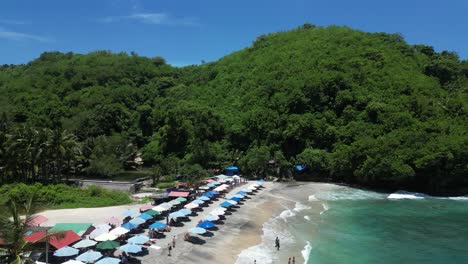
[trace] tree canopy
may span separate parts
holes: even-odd
[[[239,164],[243,173],[263,176],[268,173],[271,159],[279,164],[281,175],[291,175],[287,171],[292,164],[309,164],[311,174],[331,178],[335,181],[354,183],[375,187],[404,188],[435,193],[468,190],[468,158],[467,115],[468,61],[459,59],[456,53],[448,51],[436,52],[430,45],[408,45],[400,34],[369,33],[338,26],[320,27],[307,24],[293,30],[259,36],[252,45],[213,62],[179,68],[169,66],[162,57],[148,58],[130,54],[99,51],[87,54],[48,52],[26,65],[0,67],[0,111],[2,115],[0,165],[4,179],[12,180],[22,176],[22,172],[6,169],[14,138],[28,138],[28,130],[60,131],[63,143],[69,132],[81,149],[67,165],[67,155],[55,148],[47,159],[54,162],[48,171],[59,178],[79,167],[82,174],[107,176],[128,167],[126,162],[141,150],[145,165],[159,167],[167,158],[178,159],[179,173],[195,173],[201,169],[222,168],[228,164]],[[25,173],[40,173],[41,161],[34,160],[36,148],[27,148],[22,141],[21,157],[29,154]]]

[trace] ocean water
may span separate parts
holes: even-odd
[[[288,263],[289,258],[296,257],[296,263],[412,263],[468,263],[468,197],[437,198],[415,193],[399,192],[391,194],[378,193],[347,187],[324,184],[320,189],[308,184],[280,188],[274,195],[282,201],[284,211],[264,224],[262,243],[243,251],[239,256],[237,263],[268,263]],[[280,239],[281,247],[279,251],[274,248],[274,240],[277,235]]]

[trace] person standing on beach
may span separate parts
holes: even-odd
[[[172,241],[172,247],[175,248],[176,242],[176,236],[173,236]]]
[[[168,245],[168,256],[171,256],[171,253],[172,247],[170,243]]]
[[[293,264],[295,264],[295,256],[293,256],[292,263]]]
[[[276,237],[275,242],[275,246],[279,252],[280,246],[280,241],[278,237]]]

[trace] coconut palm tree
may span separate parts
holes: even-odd
[[[33,209],[32,205],[33,199],[31,196],[23,205],[13,200],[9,200],[5,205],[9,214],[9,215],[0,215],[0,238],[5,245],[4,248],[0,248],[1,251],[5,251],[7,255],[7,263],[14,264],[34,263],[34,261],[23,254],[34,249],[37,249],[37,242],[47,242],[53,237],[59,239],[63,238],[65,232],[57,232],[51,233],[35,243],[32,243],[24,240],[24,235],[29,228],[29,224],[33,219]]]

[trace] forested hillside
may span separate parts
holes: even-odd
[[[0,162],[2,181],[33,181],[46,175],[58,179],[71,175],[88,175],[92,177],[107,177],[125,169],[132,169],[131,161],[141,150],[145,166],[154,166],[154,173],[160,175],[181,174],[194,175],[203,174],[205,169],[220,168],[236,162],[244,174],[263,175],[272,173],[270,160],[275,160],[278,169],[273,171],[283,177],[291,177],[293,164],[308,164],[310,176],[375,187],[404,188],[435,193],[462,192],[468,190],[468,158],[467,115],[468,61],[459,59],[455,52],[444,51],[439,53],[429,46],[407,44],[399,34],[367,33],[344,27],[318,27],[306,24],[294,30],[259,36],[251,46],[208,64],[178,68],[170,66],[161,57],[151,58],[100,51],[84,55],[79,54],[50,52],[25,65],[0,67],[0,109],[2,125],[0,131]]]

